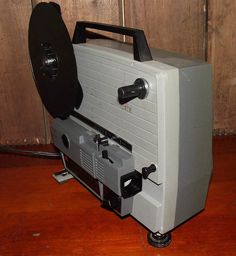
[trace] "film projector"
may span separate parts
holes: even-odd
[[[138,29],[91,22],[77,22],[72,41],[61,16],[59,4],[51,3],[39,3],[33,10],[29,25],[29,51],[35,83],[44,105],[53,118],[51,130],[54,144],[61,153],[65,169],[54,176],[60,183],[74,177],[100,199],[103,207],[123,216],[131,215],[148,229],[148,242],[155,247],[166,247],[171,241],[171,230],[204,209],[212,167],[212,152],[211,68],[210,64],[159,49],[150,49],[143,31]],[[104,31],[132,37],[133,44],[123,43],[92,32],[91,30]]]

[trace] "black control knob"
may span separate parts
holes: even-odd
[[[121,86],[118,90],[118,98],[123,100],[129,98],[131,100],[138,97],[139,99],[143,99],[147,96],[148,92],[148,84],[144,79],[140,78],[139,78],[135,80],[134,84],[122,87]]]
[[[152,164],[148,167],[143,167],[142,170],[142,175],[144,179],[147,179],[150,173],[157,171],[156,170],[156,166],[153,164]]]

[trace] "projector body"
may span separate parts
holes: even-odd
[[[211,72],[210,65],[161,50],[152,49],[153,61],[139,62],[133,60],[131,46],[116,42],[104,40],[90,40],[89,43],[73,45],[76,58],[78,75],[84,95],[82,103],[79,109],[74,109],[79,115],[74,114],[65,120],[55,119],[52,126],[53,139],[55,146],[75,163],[68,162],[65,167],[70,173],[81,181],[103,201],[104,200],[121,216],[130,214],[150,230],[154,232],[166,233],[204,208],[211,171]],[[144,78],[149,83],[149,91],[147,97],[141,100],[137,98],[121,105],[117,99],[117,91],[119,87],[131,84],[138,78]],[[150,173],[146,179],[141,177],[142,188],[140,192],[127,198],[122,197],[122,191],[121,177],[128,175],[128,182],[132,177],[127,174],[137,171],[141,175],[144,167],[152,165],[156,165],[156,170]],[[82,178],[75,165],[82,167],[91,177],[88,181]],[[106,141],[106,145],[101,145],[94,139],[98,135]],[[62,136],[66,137],[68,147],[63,143]],[[107,151],[108,158],[101,155],[103,151]],[[117,142],[114,138],[120,138],[122,143]],[[111,133],[113,137],[109,138],[107,134]]]
[[[72,42],[61,16],[60,8],[56,3],[40,3],[34,8],[29,25],[29,50],[35,82],[43,103],[53,118],[52,127],[53,142],[62,154],[65,169],[61,175],[54,175],[59,182],[74,177],[78,180],[101,200],[104,208],[114,211],[120,216],[132,216],[149,229],[148,240],[151,245],[158,247],[167,246],[171,240],[169,231],[204,209],[212,167],[212,152],[211,68],[209,64],[158,49],[149,49],[144,32],[136,29],[91,22],[77,22]],[[93,29],[111,32],[133,37],[133,45],[106,39],[85,29]]]

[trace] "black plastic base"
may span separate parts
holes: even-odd
[[[162,234],[156,233],[148,232],[147,237],[147,241],[148,239],[149,244],[155,247],[160,248],[167,247],[171,242],[171,233]]]

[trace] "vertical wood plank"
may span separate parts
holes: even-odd
[[[223,1],[219,0],[209,0],[208,39],[208,58],[213,66],[213,77],[214,85],[213,89],[214,115],[214,123],[217,134],[225,134],[236,133],[236,25],[235,21],[236,7],[236,1],[232,0],[227,0]]]
[[[32,76],[28,59],[27,33],[29,17],[32,9],[30,0],[24,0],[20,1],[14,0],[0,1],[0,36],[1,44],[0,67],[0,104],[1,108],[0,115],[0,144],[37,144],[46,142],[45,132],[44,117],[42,105],[32,78]]]
[[[172,0],[129,0],[125,2],[125,24],[128,26],[144,29],[146,35],[150,46],[156,48],[160,48],[185,54],[187,54],[193,57],[204,59],[205,57],[206,19],[206,15],[205,8],[206,0],[180,0],[176,1]]]

